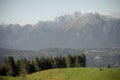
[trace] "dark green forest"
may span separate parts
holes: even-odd
[[[65,68],[80,67],[85,67],[86,65],[86,58],[85,54],[75,55],[74,56],[69,54],[70,55],[64,56],[48,57],[41,56],[40,58],[37,57],[32,60],[28,60],[25,58],[17,60],[13,60],[15,59],[11,56],[8,56],[4,61],[4,62],[0,67],[0,75],[7,76],[16,76],[30,74],[34,72],[45,70],[55,68]]]

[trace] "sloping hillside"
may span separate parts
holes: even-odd
[[[120,69],[113,69],[113,68],[111,69],[105,68],[101,70],[98,68],[68,68],[66,69],[52,69],[39,72],[38,72],[25,76],[23,79],[20,77],[13,79],[15,78],[10,77],[4,78],[6,77],[0,77],[1,80],[22,80],[20,79],[25,80],[120,80]]]

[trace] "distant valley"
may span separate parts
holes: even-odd
[[[28,58],[26,59],[31,60],[35,58],[35,57],[46,56],[44,57],[53,56],[51,57],[58,56],[67,56],[69,54],[73,55],[82,54],[84,53],[86,56],[86,61],[87,65],[85,66],[90,67],[106,67],[108,63],[109,65],[110,63],[111,67],[118,67],[116,68],[120,67],[120,48],[105,48],[89,49],[77,49],[61,48],[51,48],[47,49],[33,50],[23,50],[7,49],[2,49],[1,47],[0,52],[0,64],[2,64],[3,63],[5,58],[9,56],[13,56],[15,60],[16,59],[17,60],[23,58]]]

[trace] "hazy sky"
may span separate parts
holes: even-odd
[[[89,11],[102,13],[105,14],[114,14],[119,15],[120,11],[120,0],[0,0],[0,23],[7,23],[7,24],[11,23],[28,24],[26,23],[34,24],[41,20],[53,20],[54,18],[54,17],[66,14],[72,14],[72,13],[77,11],[81,12],[85,12]]]

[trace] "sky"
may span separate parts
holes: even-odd
[[[108,14],[116,16],[120,16],[120,0],[0,0],[0,23],[4,23],[8,24],[12,23],[13,24],[22,24],[20,25],[29,24],[34,24],[40,21],[40,20],[44,21],[49,20],[54,20],[55,17],[67,14],[73,14],[75,12],[95,12],[103,14]]]

